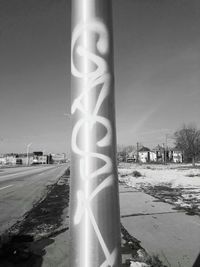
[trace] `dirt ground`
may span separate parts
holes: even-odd
[[[158,200],[172,204],[173,204],[175,209],[181,209],[185,210],[188,215],[200,215],[200,166],[198,165],[194,168],[189,164],[171,164],[167,165],[147,164],[140,165],[138,164],[125,164],[121,163],[119,167],[119,180],[134,188],[142,190],[146,193],[158,198]]]
[[[0,237],[0,266],[9,267],[24,267],[28,266],[33,267],[39,267],[43,266],[43,258],[46,252],[46,247],[54,243],[54,237],[58,236],[69,229],[69,217],[67,216],[69,203],[69,185],[70,171],[68,169],[63,176],[59,179],[57,183],[48,187],[47,194],[39,202],[35,204],[31,210],[24,215],[24,219],[13,225],[5,234]],[[140,246],[140,241],[129,234],[121,223],[121,251],[123,263],[122,266],[155,266],[162,267],[164,266],[160,260],[156,257],[150,257],[145,250]],[[143,261],[149,264],[143,265]],[[136,263],[138,265],[132,265]]]

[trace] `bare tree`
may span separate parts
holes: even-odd
[[[124,147],[123,145],[119,144],[117,144],[117,152],[122,152]]]
[[[125,150],[127,154],[128,153],[135,151],[135,147],[132,145],[128,145],[124,147],[124,152]]]
[[[174,135],[176,148],[181,150],[184,154],[185,159],[193,161],[192,162],[193,166],[195,166],[195,163],[197,159],[200,155],[200,130],[197,129],[195,125],[190,124],[188,125],[183,125],[183,127],[179,130],[176,131]]]

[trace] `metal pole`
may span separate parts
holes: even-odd
[[[45,149],[41,152],[43,152],[42,163],[43,164],[45,164],[45,157],[44,152],[45,154]]]
[[[29,166],[29,149],[32,144],[33,143],[29,143],[27,146],[27,166]]]
[[[139,143],[137,141],[137,149],[136,160],[137,164],[139,161]]]
[[[167,156],[168,148],[167,144],[168,134],[166,134],[165,137],[165,164],[167,164]]]
[[[71,164],[70,207],[70,267],[106,267],[110,266],[117,267],[121,266],[120,243],[120,227],[119,204],[116,152],[116,145],[115,114],[113,65],[111,0],[72,0],[72,32],[71,55],[71,68],[72,74],[71,85],[72,105],[71,109],[72,117]]]

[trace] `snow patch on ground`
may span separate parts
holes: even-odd
[[[119,182],[125,182],[129,186],[133,187],[137,189],[145,189],[151,193],[155,194],[156,197],[159,197],[159,193],[162,191],[162,197],[169,202],[183,208],[195,208],[195,210],[200,212],[200,167],[196,168],[191,168],[191,165],[180,164],[158,165],[154,164],[150,165],[128,164],[121,164],[118,169],[119,177]],[[134,177],[133,171],[137,171],[142,175],[139,177]],[[166,197],[164,192],[168,192]],[[169,198],[169,191],[171,195]]]
[[[151,266],[144,263],[139,262],[135,262],[131,261],[130,267],[147,267]]]

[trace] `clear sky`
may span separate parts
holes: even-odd
[[[115,57],[115,74],[117,137],[119,144],[128,145],[135,145],[137,141],[151,147],[164,142],[166,134],[171,134],[184,123],[194,122],[200,129],[200,0],[114,0],[113,5],[114,39]],[[70,112],[70,1],[66,0],[0,0],[0,153],[11,152],[24,152],[27,144],[32,142],[31,150],[44,150],[48,152],[64,152],[69,149],[71,128],[69,116],[63,115]]]

